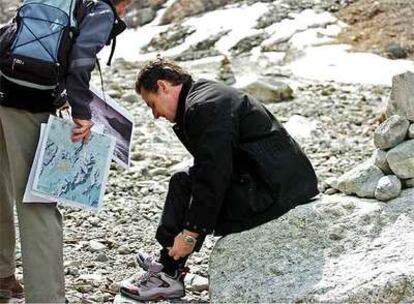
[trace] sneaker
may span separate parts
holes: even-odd
[[[158,257],[156,254],[150,253],[152,254],[142,251],[138,251],[134,258],[135,262],[136,265],[144,270],[144,271],[148,271],[149,268],[153,261],[155,261],[159,258]]]
[[[174,277],[172,277],[162,271],[163,265],[153,260],[151,264],[148,267],[148,271],[136,280],[126,281],[121,284],[120,291],[121,295],[140,301],[151,301],[180,298],[185,296],[185,290],[183,281],[183,277],[179,271]]]

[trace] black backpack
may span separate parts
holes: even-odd
[[[12,22],[0,29],[0,76],[11,82],[20,86],[41,90],[57,90],[61,81],[66,75],[69,64],[68,59],[71,48],[79,32],[78,26],[86,15],[89,6],[95,3],[89,0],[25,0],[20,8]],[[110,64],[116,46],[116,36],[126,29],[125,23],[121,20],[110,0],[100,0],[110,5],[114,13],[115,19],[111,34],[106,45],[113,44],[108,64]]]

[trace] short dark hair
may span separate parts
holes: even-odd
[[[133,0],[111,0],[113,5],[115,6],[123,2],[130,2]]]
[[[186,71],[174,62],[170,60],[161,58],[157,58],[156,60],[151,61],[144,66],[139,73],[136,80],[135,89],[138,94],[141,94],[141,90],[144,89],[147,91],[155,93],[158,91],[158,87],[157,80],[165,80],[169,82],[173,85],[177,85],[185,83],[192,80],[192,76]]]

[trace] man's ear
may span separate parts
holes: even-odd
[[[166,93],[168,89],[168,88],[167,84],[165,80],[157,80],[157,84],[160,90],[164,93]]]

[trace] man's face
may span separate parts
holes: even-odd
[[[121,17],[123,17],[126,13],[128,7],[131,3],[133,1],[129,0],[125,0],[127,1],[122,1],[118,4],[115,7],[116,10],[118,15]]]
[[[173,86],[165,81],[159,80],[158,83],[159,88],[156,93],[142,89],[141,90],[141,95],[144,100],[149,108],[151,108],[153,115],[155,119],[162,117],[173,123],[175,122],[177,108],[178,102],[178,98],[174,91]]]

